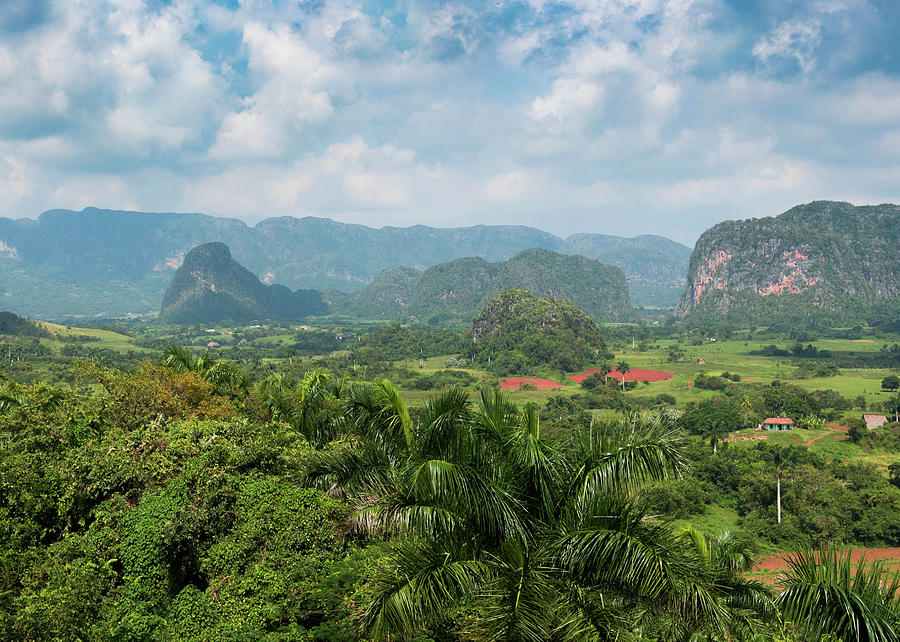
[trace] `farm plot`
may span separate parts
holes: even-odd
[[[529,384],[534,386],[538,390],[551,390],[563,387],[563,384],[551,380],[538,377],[510,377],[500,381],[500,388],[507,391],[514,390],[518,390],[522,384]]]

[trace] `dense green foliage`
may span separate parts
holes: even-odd
[[[612,357],[596,324],[583,312],[568,301],[538,298],[523,290],[509,290],[494,297],[473,322],[472,345],[461,355],[487,367],[490,371],[505,374],[527,373],[531,369],[544,367],[562,371],[574,371],[594,365]]]
[[[237,365],[171,345],[158,364],[127,373],[82,363],[70,388],[4,383],[0,398],[0,633],[3,639],[157,640],[354,640],[370,638],[436,640],[782,639],[803,640],[818,606],[811,597],[780,603],[799,629],[781,621],[769,589],[740,575],[752,565],[752,539],[795,547],[827,543],[894,544],[900,541],[900,489],[872,466],[828,462],[803,448],[772,446],[708,448],[710,422],[734,428],[771,404],[815,404],[818,412],[840,401],[834,394],[816,393],[791,402],[798,391],[788,386],[727,388],[724,396],[689,408],[681,418],[670,408],[628,413],[629,395],[597,378],[588,396],[553,396],[544,408],[514,406],[497,391],[485,390],[475,399],[442,380],[443,392],[410,409],[395,386],[384,380],[357,384],[316,368],[294,378],[277,371],[254,383]],[[667,523],[667,518],[692,518],[714,503],[737,512],[744,535],[705,535]],[[452,335],[393,326],[378,336],[383,348],[410,338],[433,350]],[[882,600],[882,608],[857,611],[857,626],[878,626],[888,640],[896,638],[898,610]],[[775,471],[782,471],[784,522],[772,523]],[[859,580],[840,589],[863,604],[870,595]],[[846,636],[843,622],[828,620],[822,630]],[[786,579],[801,588],[809,575],[799,571]],[[591,408],[621,409],[598,420]]]
[[[283,423],[266,423],[241,408],[246,402],[222,396],[196,372],[149,367],[132,376],[86,366],[83,375],[103,392],[97,395],[88,388],[63,393],[40,386],[12,389],[22,402],[0,413],[2,441],[0,515],[2,606],[0,636],[6,639],[86,639],[90,640],[211,639],[268,635],[273,639],[303,639],[323,621],[342,606],[332,596],[320,597],[320,584],[355,547],[342,533],[347,508],[316,491],[300,488],[296,481],[309,448],[300,434]]]
[[[364,336],[361,341],[361,345],[379,349],[383,353],[397,359],[424,358],[440,355],[458,353],[464,350],[471,341],[465,337],[463,332],[451,330],[442,330],[427,328],[418,328],[397,324],[393,324],[378,329]]]
[[[723,222],[706,231],[697,242],[690,263],[687,288],[676,311],[680,316],[688,315],[695,321],[756,323],[768,325],[776,323],[805,327],[818,321],[831,325],[851,324],[868,319],[885,305],[900,306],[900,262],[896,249],[900,243],[900,207],[893,205],[855,207],[848,203],[822,201],[796,207],[777,217]]]
[[[410,268],[390,268],[376,278],[371,284],[348,300],[345,311],[364,317],[377,317],[408,320],[435,325],[470,322],[488,300],[500,292],[509,289],[525,289],[537,296],[568,299],[597,321],[628,321],[634,318],[626,280],[620,269],[580,256],[569,256],[541,249],[531,249],[520,252],[505,262],[491,263],[476,257],[463,258],[433,266],[416,276]]]
[[[864,559],[857,564],[851,563],[851,554],[823,549],[814,553],[799,553],[789,558],[790,570],[780,582],[781,593],[776,601],[785,616],[796,621],[801,631],[810,639],[821,639],[828,635],[844,640],[864,640],[870,642],[892,642],[898,638],[898,615],[900,611],[900,574],[891,576],[882,560],[867,564]]]
[[[328,309],[318,292],[311,290],[300,290],[292,292],[282,285],[265,285],[254,275],[232,258],[228,247],[221,243],[207,243],[194,248],[185,256],[183,264],[177,270],[163,299],[159,318],[162,322],[187,324],[227,320],[239,322],[261,319],[300,320],[309,315],[324,313]]]
[[[48,337],[50,333],[32,320],[20,317],[12,312],[4,311],[0,311],[0,335],[24,336],[29,337]]]

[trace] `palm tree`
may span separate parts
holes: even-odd
[[[203,380],[213,385],[218,393],[234,396],[245,396],[249,393],[251,385],[250,379],[246,372],[234,363],[217,361],[210,354],[202,354],[196,357],[189,349],[173,344],[166,347],[163,351],[163,365],[178,373],[193,372],[200,376]]]
[[[728,530],[713,537],[702,533],[692,527],[687,527],[682,535],[691,545],[702,567],[722,595],[720,602],[725,611],[724,627],[729,639],[745,639],[753,631],[774,618],[775,610],[772,594],[766,586],[757,581],[747,579],[743,574],[753,569],[755,559],[747,543]],[[696,631],[706,635],[706,639],[713,638],[715,632],[699,622]]]
[[[312,444],[321,447],[333,438],[342,412],[340,405],[344,382],[334,380],[329,372],[322,368],[316,368],[307,372],[300,381],[290,381],[278,373],[273,373],[260,382],[256,388],[255,397],[265,410],[264,418],[288,423],[306,437]]]
[[[671,640],[670,631],[702,626],[720,633],[727,624],[718,577],[704,569],[686,542],[670,528],[651,519],[643,509],[639,491],[644,484],[680,474],[687,464],[675,426],[654,413],[632,414],[620,421],[604,423],[583,435],[578,456],[571,458],[542,438],[538,411],[533,405],[518,411],[498,390],[484,391],[474,405],[464,392],[451,389],[427,401],[416,422],[412,422],[397,391],[385,381],[371,386],[354,386],[345,398],[345,431],[311,458],[306,482],[344,496],[356,506],[356,528],[392,537],[392,557],[375,582],[376,594],[365,613],[367,632],[377,637],[404,636],[448,620],[459,607],[471,606],[473,636],[491,640],[604,639],[616,631],[641,631]]]
[[[608,383],[608,376],[613,369],[612,364],[607,361],[603,361],[598,369],[598,373],[604,375],[604,383]]]
[[[27,402],[24,396],[15,392],[6,392],[1,394],[0,395],[0,414],[4,414],[15,408],[24,406]]]
[[[717,446],[718,442],[727,436],[730,431],[728,424],[721,419],[712,419],[704,426],[702,434],[703,437],[709,439],[711,445],[713,449],[713,453],[717,455]]]
[[[0,393],[0,414],[6,414],[17,408],[22,408],[26,410],[34,410],[47,411],[61,407],[64,399],[62,392],[43,383],[26,388],[13,384],[7,386],[6,390]]]
[[[389,479],[410,456],[410,445],[416,442],[412,423],[408,411],[397,390],[389,381],[381,380],[371,385],[350,387],[342,396],[341,419],[334,424],[330,441],[322,448],[311,455],[307,461],[306,484],[326,491],[331,495],[345,497],[362,509],[383,491]],[[371,511],[361,509],[359,524],[361,529],[371,522]]]
[[[625,377],[628,372],[630,372],[631,368],[629,364],[623,360],[617,364],[616,369],[622,376],[622,385],[623,393],[625,390]]]
[[[815,553],[811,551],[796,553],[788,559],[788,570],[778,583],[782,591],[775,602],[785,619],[792,621],[804,634],[804,639],[821,639],[823,635],[830,634],[841,640],[864,640],[868,642],[896,642],[900,637],[900,574],[890,576],[881,560],[867,564],[863,556],[854,569],[851,561],[852,551],[823,550]]]

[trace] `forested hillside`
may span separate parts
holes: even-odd
[[[805,324],[817,322],[827,325],[853,324],[883,313],[874,308],[887,302],[899,310],[900,288],[900,207],[893,205],[856,207],[848,203],[822,201],[796,207],[777,217],[720,223],[702,234],[691,257],[687,286],[675,313],[696,321]]]
[[[527,373],[536,368],[551,368],[558,371],[573,371],[597,365],[612,357],[596,323],[581,310],[568,301],[539,298],[523,290],[507,290],[492,298],[473,321],[471,359],[494,372],[505,374]]]
[[[568,240],[525,226],[480,226],[442,229],[423,226],[373,228],[336,222],[329,219],[283,217],[266,219],[251,227],[241,221],[198,214],[125,212],[88,208],[80,212],[52,209],[36,219],[0,219],[0,292],[13,311],[36,317],[104,316],[109,317],[154,313],[175,270],[192,247],[207,242],[225,242],[236,260],[266,283],[280,283],[291,289],[310,288],[353,292],[361,289],[387,267],[406,264],[419,270],[464,256],[478,256],[493,262],[505,260],[525,249],[538,247],[569,254],[581,254],[622,268],[631,282],[646,288],[653,299],[665,298],[684,283],[690,249],[662,237],[644,236],[629,239],[597,234],[578,235]]]
[[[257,319],[300,320],[311,314],[325,314],[328,308],[318,292],[313,290],[299,290],[292,292],[281,284],[266,285],[232,258],[228,247],[221,243],[206,243],[192,249],[176,272],[163,299],[159,321],[184,324],[228,320],[239,322]]]
[[[524,289],[539,297],[563,298],[571,301],[597,321],[628,321],[634,318],[627,282],[621,269],[579,256],[569,256],[541,249],[531,249],[520,252],[505,262],[490,263],[479,257],[463,258],[433,266],[421,273],[411,268],[390,268],[381,273],[368,287],[337,305],[336,309],[367,318],[384,318],[434,324],[470,322],[488,300],[501,291],[511,289]]]

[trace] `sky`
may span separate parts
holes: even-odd
[[[251,224],[270,216],[319,216],[374,226],[524,224],[558,233],[661,234],[690,245],[707,227],[726,219],[772,216],[801,203],[824,198],[869,204],[900,201],[900,3],[895,0],[494,0],[465,2],[338,0],[289,1],[273,0],[4,0],[0,16],[0,217],[34,217],[46,209],[96,207],[149,211],[189,211],[241,218]]]

